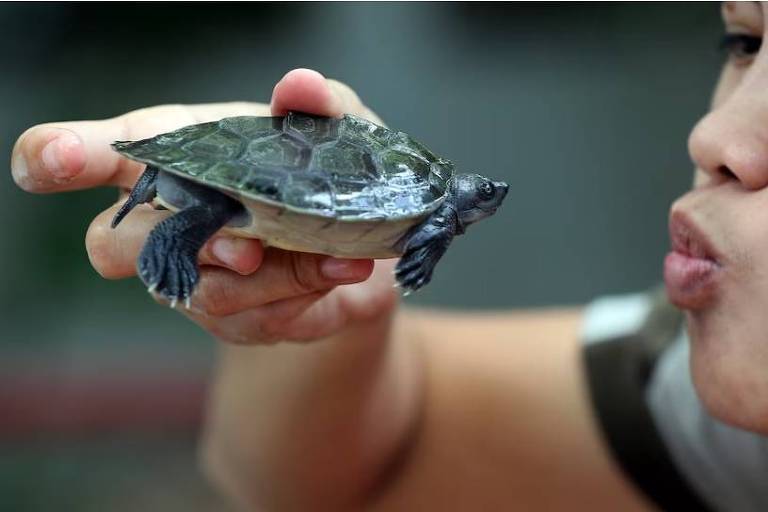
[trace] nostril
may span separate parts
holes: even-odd
[[[717,170],[719,175],[726,179],[730,180],[731,179],[737,179],[736,175],[727,166],[721,165]]]

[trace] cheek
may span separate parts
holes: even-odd
[[[719,215],[710,219],[725,235],[718,240],[726,250],[729,259],[717,302],[705,310],[688,313],[688,324],[691,341],[692,373],[696,388],[707,409],[715,416],[727,423],[768,435],[768,194],[741,197],[731,202],[731,208],[718,208]]]
[[[719,227],[723,234],[723,244],[726,248],[733,276],[740,280],[734,286],[725,290],[736,294],[742,293],[750,295],[754,299],[764,299],[762,303],[754,303],[751,309],[761,309],[768,304],[768,188],[763,191],[741,195],[730,204],[715,211],[714,215],[720,223]]]
[[[722,312],[729,317],[726,321],[702,321],[693,315],[689,322],[689,332],[691,339],[691,368],[694,385],[703,404],[710,414],[724,422],[747,430],[768,434],[768,352],[765,336],[765,325],[755,321],[750,325],[735,325],[733,314]]]

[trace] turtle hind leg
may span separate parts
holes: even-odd
[[[115,228],[131,210],[140,204],[152,201],[156,194],[156,184],[158,173],[157,167],[147,166],[144,172],[139,178],[130,193],[128,198],[115,215],[111,223],[111,227]]]
[[[153,228],[139,256],[137,267],[139,276],[148,287],[149,291],[168,299],[173,307],[177,301],[183,301],[187,304],[199,280],[198,253],[207,240],[233,217],[242,212],[242,205],[224,195],[216,204],[191,206],[162,221]]]
[[[394,273],[397,283],[404,291],[404,296],[416,291],[429,283],[436,265],[447,249],[457,232],[457,222],[455,213],[452,208],[442,207],[421,224],[409,232],[404,239],[404,251],[395,269]]]

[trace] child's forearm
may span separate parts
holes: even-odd
[[[221,346],[221,358],[211,394],[204,448],[206,469],[225,492],[250,508],[272,510],[340,510],[358,507],[386,476],[385,471],[405,447],[418,421],[422,389],[422,367],[413,329],[407,329],[408,317],[401,314],[395,319],[387,315],[371,323],[350,328],[331,339],[306,345],[284,344],[268,347]]]

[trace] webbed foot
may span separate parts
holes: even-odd
[[[236,210],[227,207],[226,202],[222,208],[214,209],[204,206],[194,206],[181,211],[157,224],[150,234],[139,256],[137,266],[139,276],[148,287],[148,292],[168,300],[173,308],[180,300],[189,308],[192,294],[199,281],[198,254],[205,242],[230,219]]]
[[[188,301],[199,279],[199,273],[197,269],[197,257],[200,247],[174,234],[174,226],[178,224],[178,216],[186,212],[182,212],[163,221],[153,229],[139,256],[137,267],[139,276],[148,287],[149,292],[170,301],[171,307],[175,307],[177,300]]]
[[[446,251],[454,235],[453,230],[447,226],[430,223],[422,226],[412,234],[406,243],[404,252],[394,271],[397,284],[403,289],[405,297],[426,285],[430,282],[435,266]]]

